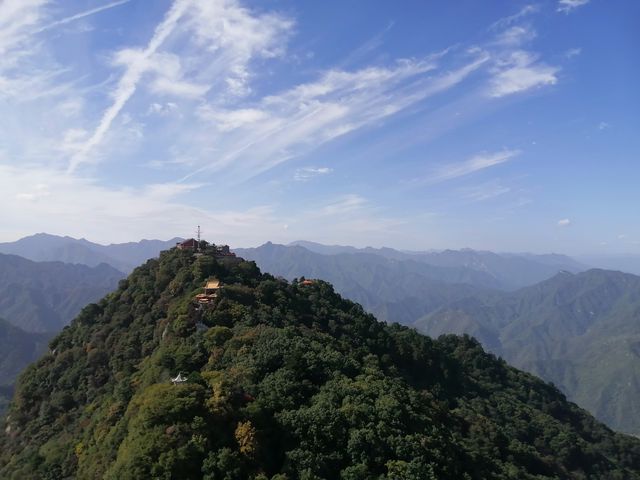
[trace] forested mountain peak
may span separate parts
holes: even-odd
[[[555,388],[494,358],[469,337],[447,336],[435,341],[403,326],[379,323],[359,306],[337,295],[330,284],[318,280],[289,282],[260,272],[254,263],[216,254],[215,248],[202,253],[174,248],[136,269],[113,293],[87,308],[50,343],[50,352],[24,372],[18,383],[11,410],[0,435],[0,477],[10,479],[106,478],[111,479],[168,478],[195,479],[342,479],[640,478],[640,441],[613,432],[571,403]],[[208,280],[216,286],[208,304],[198,302]],[[171,383],[181,372],[188,381]]]

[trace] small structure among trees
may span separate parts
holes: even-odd
[[[235,258],[236,254],[231,251],[229,245],[220,245],[210,244],[203,240],[197,240],[192,238],[178,243],[175,246],[180,250],[188,250],[210,255],[216,258]]]
[[[196,301],[200,304],[208,304],[212,302],[217,296],[218,291],[221,287],[221,283],[217,278],[212,278],[207,281],[204,288],[204,292],[196,295],[195,297]]]
[[[236,254],[230,251],[230,247],[227,245],[214,245],[213,247],[214,251],[213,252],[215,257],[234,257],[237,255]]]
[[[181,242],[177,242],[176,247],[180,250],[191,250],[195,251],[198,250],[198,245],[199,247],[198,241],[192,238]]]
[[[186,382],[187,380],[187,378],[183,376],[181,372],[179,372],[179,373],[176,377],[171,379],[171,382],[175,385],[181,384]]]
[[[204,291],[205,295],[216,295],[218,290],[221,286],[221,282],[217,279],[214,278],[207,281]]]

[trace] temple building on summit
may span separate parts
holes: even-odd
[[[178,242],[176,245],[177,248],[181,250],[194,250],[194,251],[198,249],[198,241],[192,238],[182,242]]]

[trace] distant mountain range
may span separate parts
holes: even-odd
[[[404,261],[408,260],[422,263],[437,267],[461,269],[484,273],[489,283],[483,286],[511,290],[537,283],[550,277],[562,270],[573,272],[583,271],[589,267],[565,255],[551,254],[538,255],[527,253],[516,253],[500,254],[488,251],[481,251],[469,249],[417,252],[401,251],[389,248],[382,248],[378,249],[369,247],[361,249],[347,246],[328,246],[306,241],[295,241],[288,246],[301,246],[313,252],[325,255],[346,254],[366,254],[375,255],[392,260]]]
[[[124,273],[128,273],[134,268],[149,259],[157,256],[160,251],[173,247],[181,238],[174,238],[168,241],[154,240],[143,240],[139,242],[131,242],[119,244],[101,245],[82,239],[76,239],[66,236],[62,237],[43,233],[39,233],[14,242],[0,243],[0,253],[17,255],[35,261],[59,261],[67,263],[95,266],[105,263]]]
[[[640,405],[637,400],[640,395],[640,277],[619,272],[595,269],[577,274],[563,273],[539,284],[514,292],[488,296],[476,295],[455,301],[418,320],[414,325],[417,329],[434,337],[447,333],[467,333],[476,337],[488,349],[504,358],[511,364],[551,381],[567,394],[569,398],[590,411],[598,418],[617,430],[636,434],[640,434]]]
[[[491,291],[512,290],[544,280],[564,270],[579,271],[585,267],[568,257],[557,255],[499,255],[494,253],[469,250],[434,252],[404,252],[387,248],[382,249],[326,246],[309,242],[296,242],[288,246],[269,243],[256,248],[234,250],[240,257],[255,261],[261,269],[290,280],[302,276],[320,278],[333,283],[339,293],[359,303],[382,320],[411,324],[419,318],[452,301],[474,295],[490,295]]]
[[[96,301],[115,289],[119,281],[124,277],[123,273],[104,263],[94,267],[56,262],[36,262],[14,255],[0,254],[0,317],[4,318],[15,326],[29,332],[58,332],[75,317],[86,304]]]

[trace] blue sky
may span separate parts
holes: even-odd
[[[305,239],[319,242],[418,249],[467,247],[503,251],[583,253],[640,253],[640,114],[639,2],[598,0],[403,2],[360,0],[324,1],[158,0],[86,1],[0,0],[0,240],[8,241],[40,231],[82,237],[102,243],[190,235],[199,223],[208,239],[240,246]]]

